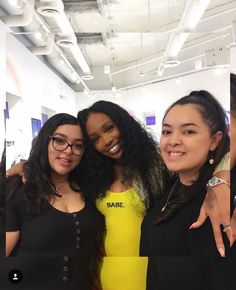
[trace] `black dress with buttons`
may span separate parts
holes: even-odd
[[[89,290],[91,286],[91,270],[96,262],[96,258],[98,251],[98,242],[99,238],[102,234],[104,221],[102,216],[93,205],[87,203],[83,209],[77,212],[69,213],[63,212],[51,206],[45,211],[34,217],[28,214],[26,210],[26,204],[23,198],[23,194],[19,194],[7,202],[7,214],[6,231],[15,231],[20,230],[20,238],[16,246],[11,255],[15,259],[11,259],[12,265],[20,268],[24,276],[21,286],[31,289],[44,289],[57,290],[62,289],[85,290]]]

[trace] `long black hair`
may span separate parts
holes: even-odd
[[[88,108],[79,112],[77,116],[81,124],[82,130],[85,138],[88,162],[87,161],[88,167],[86,173],[82,181],[83,185],[83,190],[88,192],[88,194],[94,198],[103,197],[115,179],[114,160],[97,152],[93,147],[87,135],[86,128],[86,124],[89,114],[93,112],[103,113],[110,117],[120,131],[122,150],[123,153],[120,162],[123,169],[128,180],[135,180],[141,186],[144,196],[143,196],[147,203],[152,203],[155,197],[159,196],[163,190],[164,186],[167,182],[169,175],[160,155],[158,144],[150,133],[133,117],[124,109],[118,105],[114,103],[106,101],[98,101]]]
[[[170,202],[168,202],[164,210],[157,219],[156,222],[158,224],[163,222],[167,220],[176,213],[181,206],[189,201],[195,197],[201,190],[205,190],[207,181],[211,178],[216,167],[219,163],[223,157],[229,150],[229,146],[230,142],[228,132],[226,121],[226,115],[222,107],[218,101],[209,92],[204,90],[198,91],[193,91],[188,95],[178,100],[171,105],[167,110],[163,118],[163,121],[170,110],[174,107],[178,105],[182,106],[183,105],[190,104],[194,105],[201,115],[203,119],[208,126],[211,136],[215,134],[218,130],[222,132],[222,138],[218,145],[214,151],[214,162],[212,165],[208,162],[211,156],[211,152],[209,150],[209,155],[204,165],[201,167],[198,178],[191,186],[178,186],[176,191],[172,194]]]
[[[230,75],[230,107],[231,113],[234,117],[236,120],[236,75],[232,73]]]
[[[38,136],[36,141],[35,141],[28,160],[24,165],[24,174],[26,179],[26,183],[21,185],[21,190],[23,190],[26,202],[28,203],[30,212],[34,215],[37,215],[48,207],[50,203],[50,200],[56,195],[60,196],[51,180],[51,168],[49,164],[48,155],[48,144],[50,140],[49,136],[50,137],[59,126],[67,124],[72,125],[78,125],[79,123],[77,118],[71,115],[65,113],[61,113],[53,116],[47,120],[41,129]],[[69,181],[71,188],[78,192],[79,188],[79,176],[80,166],[79,166],[69,173]]]

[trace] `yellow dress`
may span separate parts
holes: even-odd
[[[144,204],[134,189],[132,188],[122,192],[117,193],[108,191],[107,195],[102,199],[98,199],[96,203],[99,210],[105,217],[107,233],[106,232],[105,244],[106,256],[103,261],[101,272],[101,279],[103,290],[146,290],[146,285],[147,257],[139,257],[139,246],[141,229],[141,225],[145,212],[145,208]]]

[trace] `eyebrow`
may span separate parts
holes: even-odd
[[[103,122],[102,128],[103,128],[108,125],[113,124],[114,124],[113,121],[109,121],[111,120],[107,121],[104,123]]]
[[[68,139],[68,135],[67,137],[65,134],[57,132],[56,131],[53,135],[54,137],[59,135],[59,137],[65,137],[63,138]],[[83,141],[85,140],[81,138],[77,138],[73,141]]]
[[[193,123],[189,122],[191,123],[185,123],[180,126],[182,127],[186,127],[190,126],[199,127],[197,124]],[[162,126],[168,127],[171,128],[172,126],[171,125],[167,123],[163,123]]]
[[[106,121],[102,124],[101,129],[103,129],[103,131],[106,126],[112,124],[110,125],[114,124],[114,122],[109,120],[107,121]],[[96,136],[99,134],[97,132],[93,132],[90,134],[88,134],[89,137]]]

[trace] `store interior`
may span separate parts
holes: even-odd
[[[99,0],[81,1],[63,0],[0,0],[0,111],[0,152],[3,151],[4,142],[6,138],[7,168],[21,159],[27,159],[32,140],[36,136],[44,122],[55,113],[66,112],[76,116],[77,112],[99,100],[107,100],[117,103],[126,109],[142,123],[159,139],[162,118],[165,111],[173,101],[195,90],[208,90],[219,100],[227,114],[230,108],[229,99],[229,72],[236,72],[236,2],[227,0],[156,1],[152,0]]]

